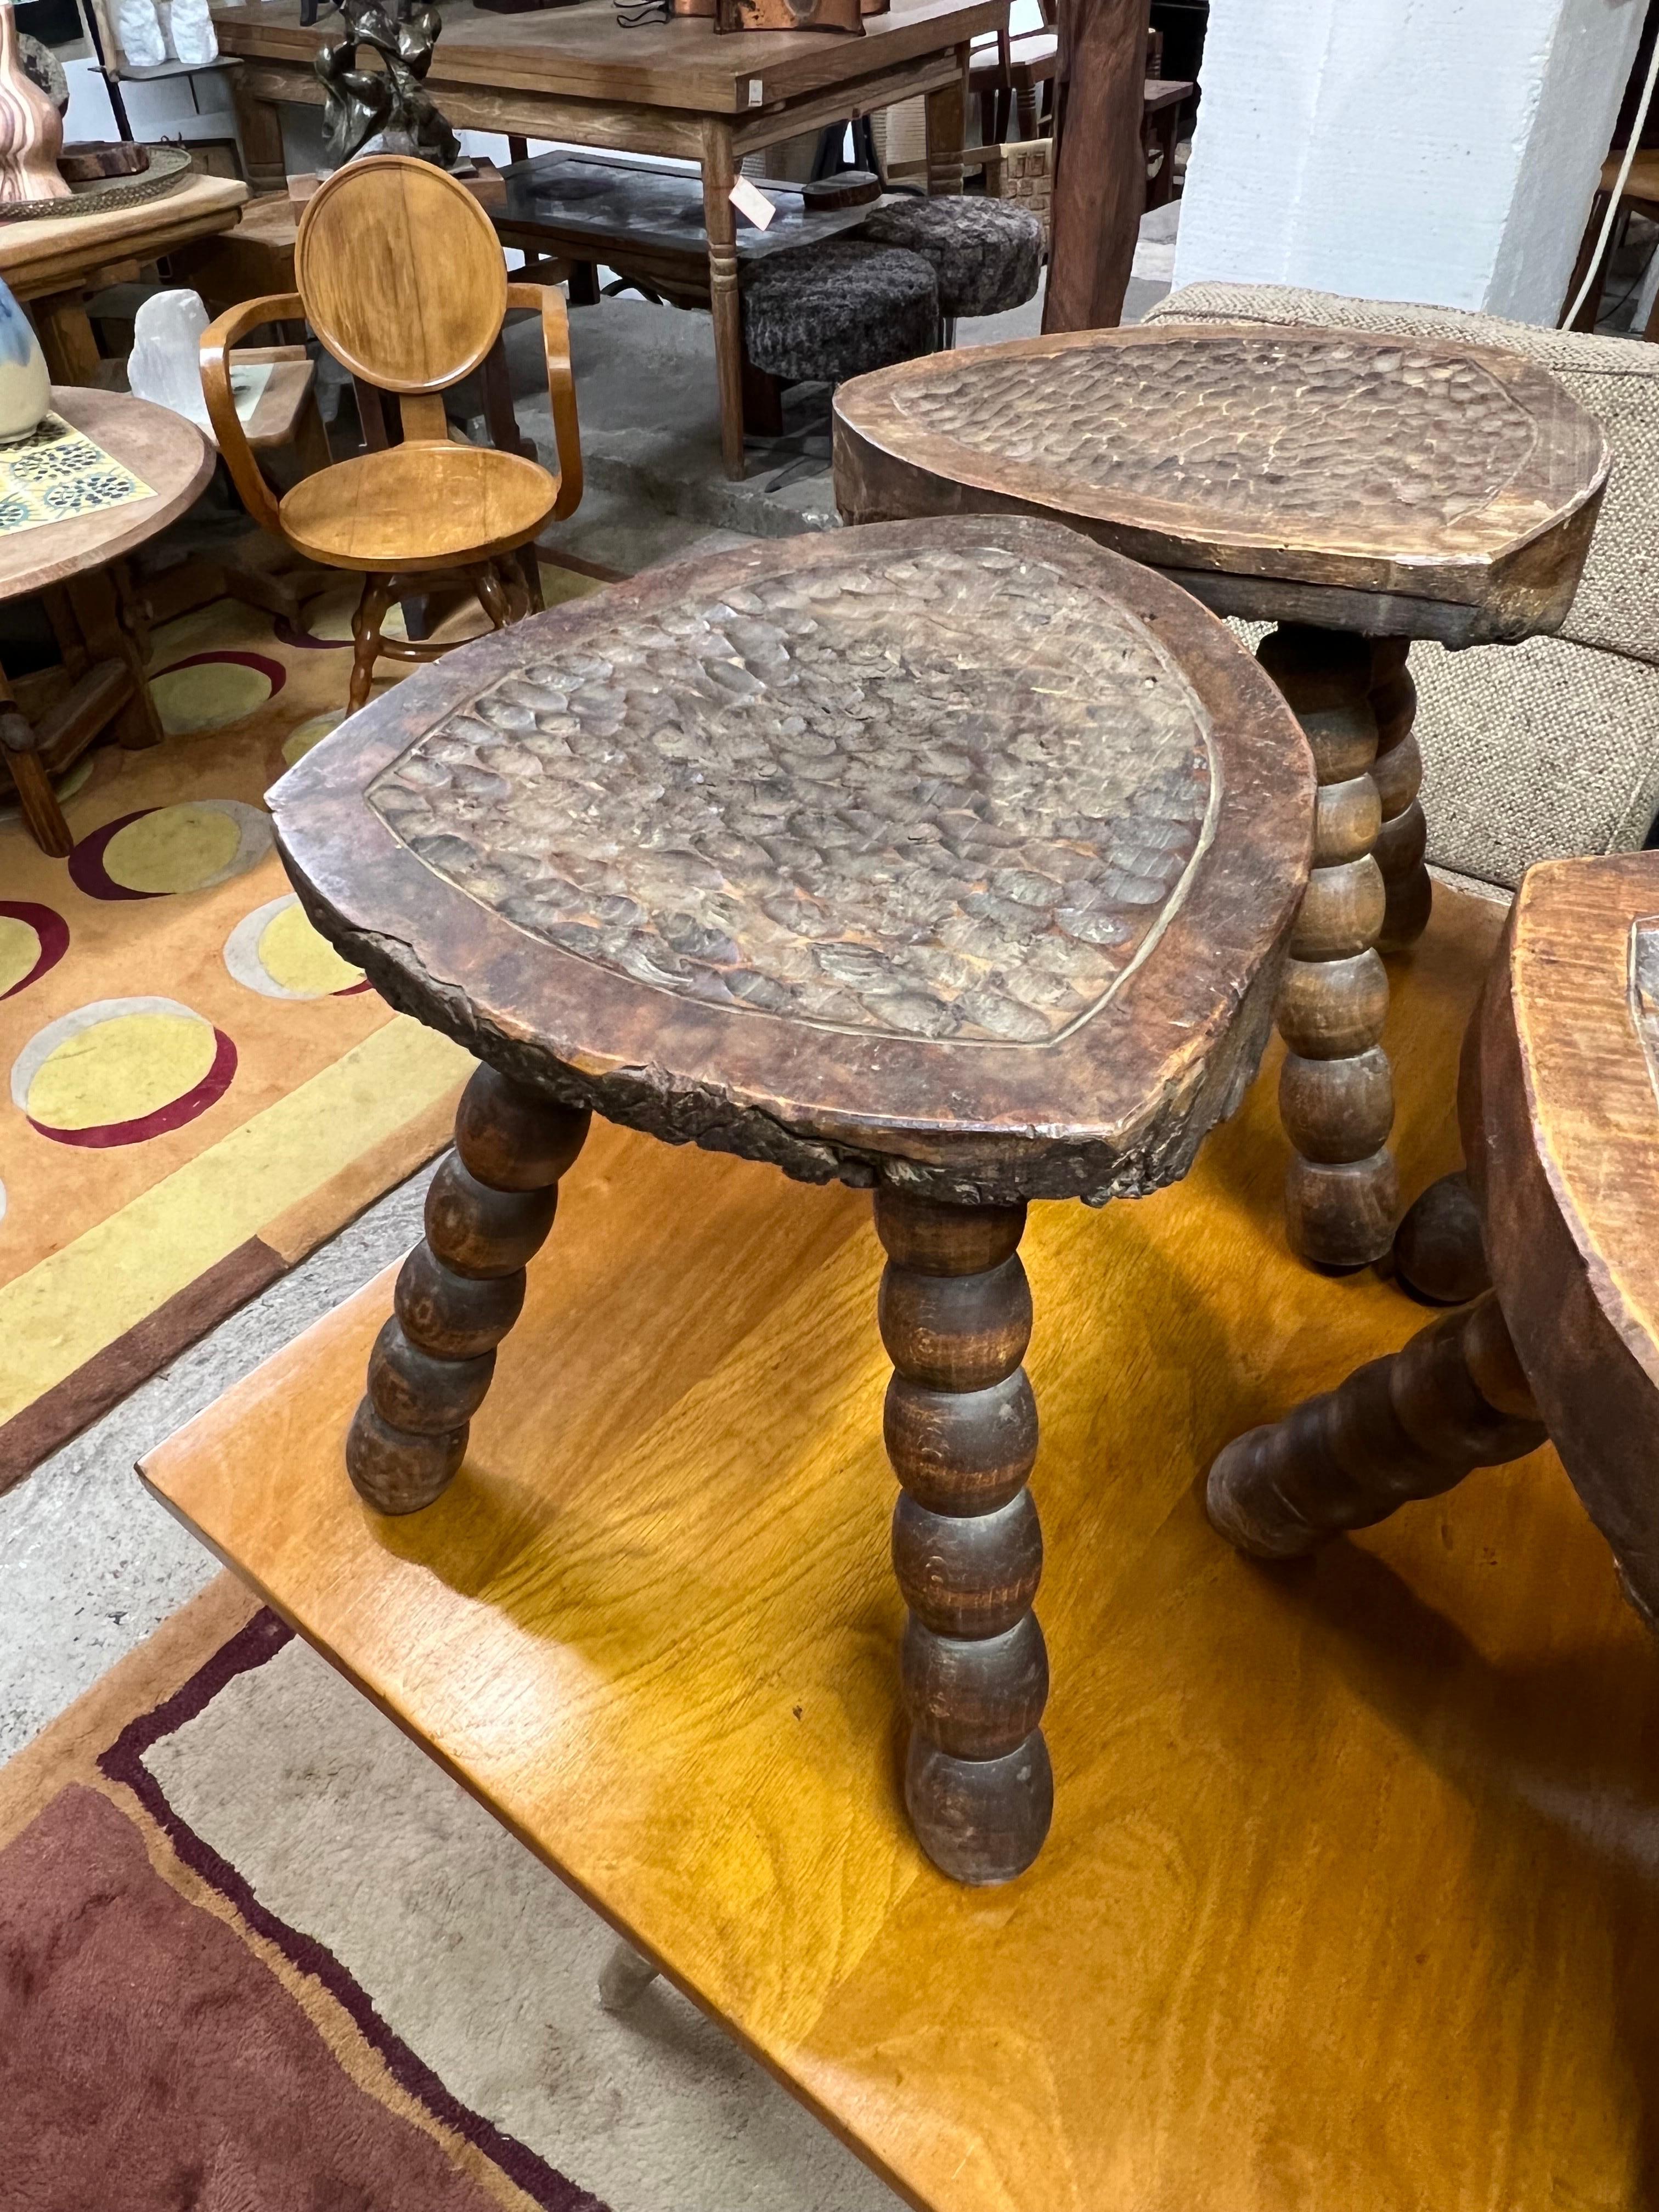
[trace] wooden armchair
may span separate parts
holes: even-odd
[[[443,572],[465,574],[497,629],[542,604],[533,540],[548,522],[574,512],[582,493],[581,463],[564,297],[554,289],[510,283],[489,216],[459,184],[428,163],[399,155],[359,160],[337,171],[309,201],[297,228],[295,293],[247,301],[219,318],[201,338],[203,385],[215,434],[240,494],[255,520],[309,561],[362,574],[349,703],[354,711],[367,702],[377,657],[427,660],[444,647],[382,637],[381,625],[392,602]],[[302,320],[352,375],[368,451],[308,476],[280,498],[264,478],[234,409],[228,368],[231,347],[258,325]],[[521,453],[453,441],[441,394],[494,356],[509,307],[540,313],[559,468],[557,478]]]

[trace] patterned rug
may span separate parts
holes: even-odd
[[[0,1774],[0,2195],[16,2212],[897,2212],[897,2200],[717,2029],[660,1982],[620,2019],[599,2008],[596,1977],[612,1941],[601,1922],[387,1721],[226,1576],[218,1578]]]
[[[468,1061],[455,1046],[392,1012],[305,923],[273,849],[263,793],[343,716],[354,589],[349,582],[309,611],[309,635],[229,599],[218,601],[157,631],[150,682],[168,738],[147,750],[104,745],[86,757],[60,789],[76,848],[66,863],[40,853],[12,808],[0,817],[0,1491],[440,1149]],[[544,564],[548,602],[599,588],[592,577]],[[483,622],[474,611],[440,635],[470,635]],[[405,672],[383,661],[383,682]]]

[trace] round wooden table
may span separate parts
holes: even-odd
[[[1279,1024],[1289,1048],[1281,1088],[1282,1117],[1295,1151],[1285,1194],[1290,1237],[1307,1259],[1336,1269],[1364,1266],[1389,1249],[1398,1214],[1391,1069],[1381,1045],[1389,985],[1377,951],[1402,949],[1420,935],[1431,910],[1408,641],[1510,642],[1559,628],[1571,602],[1599,509],[1609,460],[1601,429],[1551,377],[1522,357],[1468,344],[1292,326],[1165,325],[1073,333],[933,356],[848,382],[836,392],[836,486],[846,520],[988,511],[1047,514],[1172,576],[1218,612],[1279,623],[1260,656],[1304,720],[1321,783],[1316,866],[1293,950]]]
[[[653,573],[467,647],[352,718],[271,793],[278,840],[307,913],[394,1004],[459,1040],[485,1063],[467,1091],[346,1448],[352,1480],[380,1511],[416,1510],[450,1482],[592,1110],[655,1135],[771,1162],[800,1180],[869,1186],[885,1253],[878,1321],[896,1370],[885,1405],[885,1443],[900,1484],[893,1559],[911,1615],[902,1657],[910,1816],[928,1855],[961,1881],[1003,1881],[1030,1863],[1048,1829],[1053,1788],[1041,1728],[1048,1664],[1033,1612],[1042,1545],[1030,1489],[1038,1416],[1022,1363],[1033,1316],[1018,1250],[1028,1200],[1140,1195],[1185,1175],[1207,1129],[1237,1103],[1263,1050],[1310,851],[1314,791],[1305,745],[1277,689],[1219,623],[1169,583],[1049,523],[985,519],[806,536]]]
[[[147,643],[122,559],[186,512],[212,476],[214,451],[192,423],[167,410],[131,395],[53,385],[52,410],[150,487],[151,496],[0,535],[0,602],[44,592],[76,684],[67,697],[34,726],[21,714],[0,671],[0,753],[15,786],[25,819],[42,849],[61,858],[73,843],[52,785],[112,719],[123,744],[138,746],[160,742],[162,733],[143,672]]]

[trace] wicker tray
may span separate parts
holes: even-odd
[[[163,196],[179,185],[191,172],[188,153],[178,146],[151,146],[149,167],[141,175],[99,179],[72,187],[70,198],[19,202],[0,203],[0,221],[7,222],[100,214],[143,204]]]

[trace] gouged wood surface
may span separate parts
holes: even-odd
[[[1344,623],[1341,602],[1301,610],[1264,591],[1267,585],[1425,603],[1424,634],[1437,634],[1463,609],[1467,641],[1557,629],[1570,606],[1608,468],[1607,441],[1595,421],[1552,378],[1520,356],[1486,348],[1306,328],[1162,324],[1152,328],[1091,329],[928,356],[850,380],[836,392],[836,487],[843,519],[860,523],[924,514],[1009,510],[1055,514],[1133,557],[1177,574],[1224,611]],[[1202,580],[1231,587],[1224,605]]]
[[[1011,1889],[969,1893],[931,1873],[905,1828],[896,1790],[898,1597],[884,1554],[891,1491],[878,1430],[887,1365],[873,1326],[879,1254],[859,1196],[599,1127],[575,1170],[454,1488],[424,1516],[376,1522],[349,1492],[339,1454],[389,1275],[261,1370],[148,1463],[155,1487],[336,1662],[917,2204],[947,2212],[1627,2211],[1642,2199],[1659,2069],[1659,1941],[1649,1851],[1659,1676],[1601,1546],[1549,1453],[1490,1474],[1290,1571],[1248,1565],[1205,1526],[1197,1484],[1220,1443],[1413,1334],[1422,1312],[1374,1279],[1321,1279],[1291,1260],[1279,1230],[1274,1054],[1237,1121],[1213,1136],[1186,1184],[1131,1207],[1034,1206],[1024,1248],[1037,1310],[1030,1366],[1038,1400],[1057,1817],[1045,1856]],[[1426,937],[1393,968],[1401,1173],[1411,1191],[1453,1164],[1456,1045],[1502,914],[1443,892]]]

